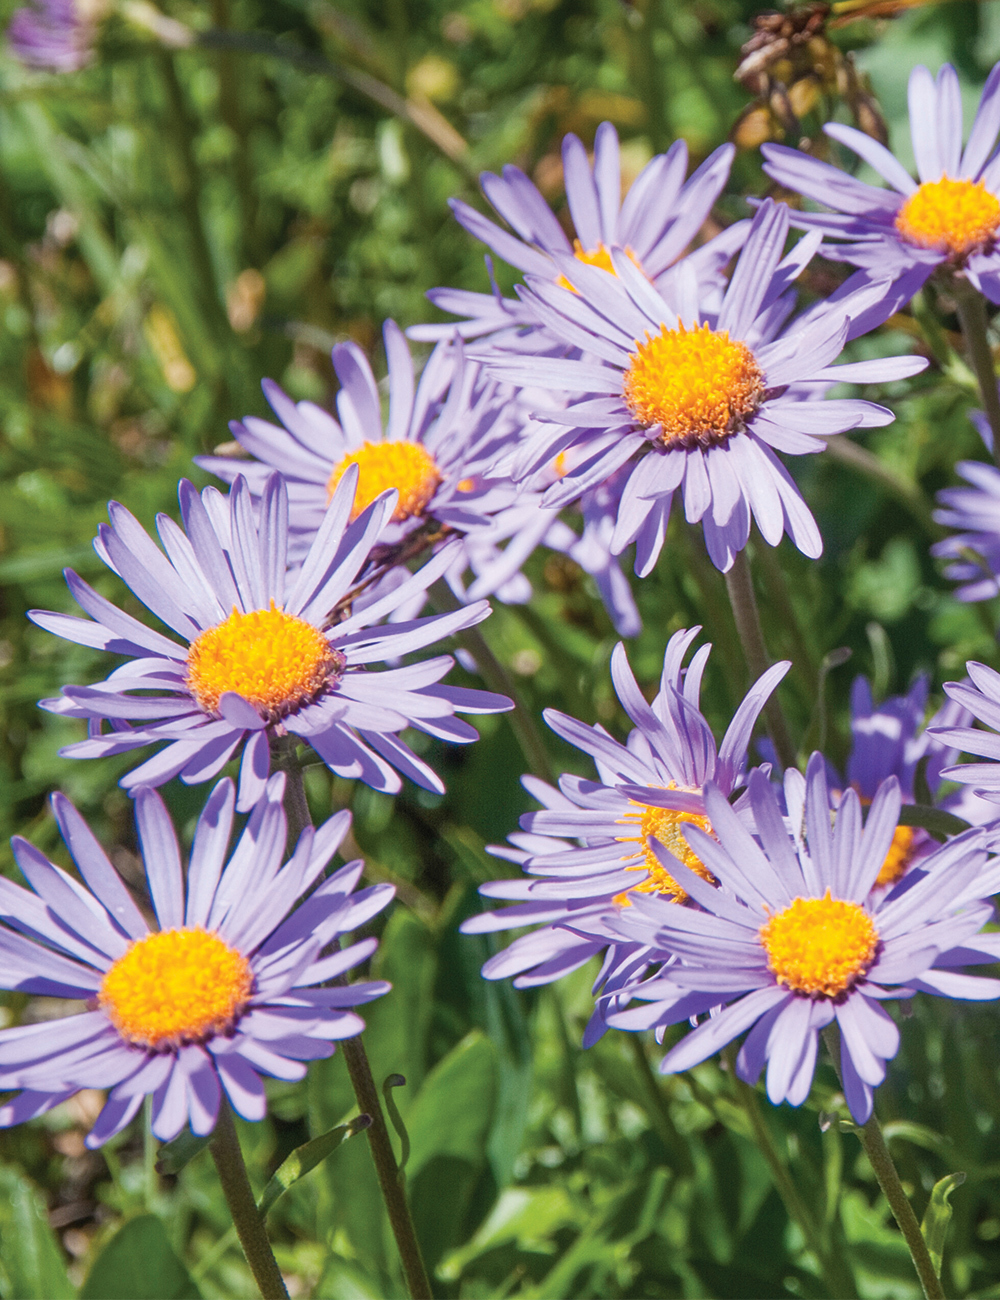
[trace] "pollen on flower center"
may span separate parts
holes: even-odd
[[[574,257],[585,265],[594,266],[615,275],[615,271],[610,251],[603,242],[598,244],[595,249],[585,250],[577,237],[574,241]],[[575,293],[578,291],[565,275],[560,275],[556,282],[558,286],[569,290]],[[623,250],[631,262],[642,272],[643,268],[640,261],[631,248],[626,246]]]
[[[659,440],[668,446],[705,447],[725,442],[732,434],[739,431],[759,407],[765,391],[764,375],[751,350],[743,343],[729,338],[728,331],[714,331],[706,324],[687,330],[683,324],[672,330],[663,325],[659,335],[647,334],[645,343],[637,343],[624,377],[623,394],[626,405],[643,428],[659,427]]]
[[[983,181],[953,180],[945,176],[937,181],[923,183],[903,203],[895,219],[895,226],[904,239],[920,247],[939,250],[953,256],[963,256],[989,245],[995,239],[1000,221],[1000,200],[986,188]]]
[[[767,954],[769,968],[778,982],[796,992],[815,997],[835,998],[849,990],[868,970],[875,958],[879,944],[879,935],[869,915],[856,903],[833,899],[828,889],[823,898],[796,898],[791,905],[773,916],[759,931],[760,940]]]
[[[378,442],[365,441],[360,448],[343,457],[334,467],[326,489],[330,500],[343,475],[351,464],[359,465],[359,475],[351,519],[355,518],[383,492],[393,487],[399,491],[399,498],[392,516],[394,522],[399,523],[424,513],[441,481],[441,476],[433,457],[421,443],[402,440],[387,440]]]
[[[199,705],[208,712],[216,712],[222,694],[235,691],[270,721],[276,721],[314,699],[329,681],[342,675],[346,660],[316,627],[275,607],[273,600],[269,609],[242,613],[235,609],[227,620],[203,632],[190,646],[187,657],[186,685]]]
[[[196,927],[153,932],[133,943],[107,970],[98,993],[98,1003],[126,1041],[153,1050],[179,1047],[185,1043],[198,1042],[232,1029],[251,996],[254,980],[248,960],[214,933]]]
[[[893,885],[903,876],[911,861],[915,846],[915,829],[909,826],[899,825],[895,831],[891,845],[875,882],[878,887]]]
[[[664,894],[673,901],[683,903],[689,896],[663,866],[646,841],[652,835],[686,866],[704,879],[714,884],[714,878],[687,843],[681,827],[686,824],[695,825],[708,832],[712,832],[709,821],[705,816],[651,805],[637,805],[636,813],[627,813],[619,820],[622,825],[631,825],[637,834],[617,837],[621,843],[637,843],[644,851],[644,862],[626,869],[649,872],[648,878],[635,887],[637,891]],[[616,897],[615,902],[628,905],[627,892]]]

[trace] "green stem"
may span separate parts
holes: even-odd
[[[775,548],[763,543],[755,549],[755,558],[761,569],[768,599],[775,605],[779,619],[786,629],[791,642],[796,668],[800,676],[806,683],[812,699],[817,697],[820,686],[820,668],[815,655],[805,635]]]
[[[752,681],[756,681],[770,666],[771,662],[765,645],[746,549],[738,553],[730,570],[724,576],[739,637]],[[777,694],[772,692],[763,709],[769,733],[779,760],[785,768],[795,766],[797,756]]]
[[[257,1208],[228,1103],[223,1099],[220,1104],[216,1127],[209,1146],[241,1245],[263,1300],[288,1300],[288,1293],[268,1240],[263,1220]]]
[[[456,639],[475,661],[478,672],[490,690],[508,696],[514,703],[514,709],[507,715],[529,769],[534,775],[550,784],[555,784],[556,777],[543,741],[532,714],[521,698],[516,685],[508,672],[495,656],[476,626],[454,634]],[[433,605],[443,613],[461,608],[460,604],[442,579],[429,589]]]
[[[971,366],[975,374],[992,433],[994,458],[1000,466],[1000,395],[993,352],[988,339],[988,320],[983,296],[962,277],[955,277],[951,286],[955,299],[957,311]]]
[[[730,1067],[738,1101],[746,1114],[753,1132],[756,1144],[769,1168],[773,1181],[790,1217],[800,1228],[810,1251],[814,1254],[822,1270],[826,1287],[830,1295],[852,1300],[858,1296],[854,1280],[845,1261],[827,1248],[812,1213],[801,1196],[775,1145],[769,1128],[761,1114],[756,1091],[737,1076],[731,1060]]]
[[[667,1150],[673,1155],[681,1172],[688,1173],[694,1169],[688,1145],[676,1128],[662,1087],[650,1064],[642,1034],[630,1033],[628,1037],[641,1082],[649,1102],[647,1113]]]
[[[432,1300],[432,1292],[385,1119],[381,1100],[361,1036],[341,1042],[341,1048],[360,1110],[372,1117],[371,1126],[366,1130],[380,1188],[401,1261],[409,1294],[413,1300]],[[281,755],[280,768],[286,772],[285,810],[291,826],[304,818],[303,825],[312,825],[300,770],[293,745],[277,749]],[[347,985],[346,975],[333,982]]]
[[[874,1110],[868,1121],[856,1131],[874,1172],[908,1247],[925,1296],[929,1300],[945,1300],[944,1293],[914,1211],[903,1187]],[[839,1030],[835,1021],[823,1031],[824,1040],[839,1078],[843,1081],[841,1066],[841,1044]]]
[[[293,850],[303,830],[313,824],[306,797],[300,764],[297,755],[297,739],[294,735],[276,736],[272,734],[270,738],[271,750],[271,772],[283,771],[286,775],[284,804],[288,826],[288,849]]]

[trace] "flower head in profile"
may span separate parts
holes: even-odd
[[[661,283],[703,225],[727,180],[735,150],[731,143],[718,147],[687,181],[688,151],[684,141],[676,141],[666,154],[657,155],[644,167],[623,197],[619,139],[613,124],[604,121],[597,129],[592,162],[578,136],[568,133],[561,146],[566,199],[575,236],[570,239],[541,193],[525,173],[515,166],[504,166],[501,177],[487,171],[480,179],[484,195],[510,229],[505,230],[459,199],[450,205],[459,223],[503,260],[520,271],[571,287],[573,280],[565,259],[613,272],[612,250],[619,249],[651,284]],[[419,325],[407,331],[415,339],[444,338],[456,329],[466,338],[539,324],[520,303],[490,294],[443,288],[430,291],[427,296],[439,308],[467,318],[456,325]],[[745,231],[745,223],[740,223],[702,255],[707,268],[724,264],[738,247]]]
[[[944,683],[944,691],[954,705],[964,712],[957,725],[936,725],[931,730],[938,741],[964,754],[980,757],[983,761],[945,767],[940,775],[972,788],[973,795],[994,805],[1000,804],[1000,737],[996,734],[1000,729],[1000,674],[983,664],[971,660],[967,665],[968,681]],[[980,721],[989,730],[980,730],[969,725],[973,719]],[[947,724],[951,724],[956,719],[947,719]]]
[[[584,1040],[589,1044],[604,1031],[604,1007],[620,979],[649,963],[644,944],[621,944],[614,935],[577,933],[588,920],[601,918],[610,906],[627,909],[634,898],[649,895],[673,904],[687,901],[687,891],[649,847],[649,836],[669,845],[705,881],[712,875],[685,842],[682,828],[692,824],[712,831],[704,802],[705,784],[712,780],[727,796],[743,783],[751,734],[760,710],[790,666],[786,661],[769,669],[748,692],[719,747],[699,707],[700,684],[711,646],[699,648],[685,672],[682,662],[700,628],[677,632],[667,645],[659,691],[650,705],[641,694],[620,643],[612,656],[611,671],[618,698],[634,726],[624,746],[599,726],[589,726],[550,708],[544,715],[553,732],[595,760],[597,780],[563,774],[558,790],[527,776],[523,785],[544,807],[520,819],[525,833],[510,836],[514,849],[494,848],[495,855],[520,863],[528,878],[490,882],[479,889],[484,896],[512,901],[515,905],[465,921],[464,933],[481,933],[535,926],[486,963],[482,974],[493,980],[513,975],[516,988],[552,982],[607,949],[598,983],[605,993]]]
[[[30,67],[61,72],[77,71],[93,60],[93,23],[88,16],[88,10],[95,7],[84,0],[31,0],[31,2],[15,10],[8,25],[7,38],[11,51],[20,62]]]
[[[409,346],[394,321],[384,325],[389,391],[388,419],[384,424],[378,385],[364,352],[354,343],[337,344],[331,358],[341,386],[337,399],[338,419],[312,402],[293,403],[270,379],[262,387],[281,425],[250,416],[231,425],[236,440],[255,459],[250,462],[223,456],[195,457],[196,463],[230,483],[242,474],[255,498],[259,497],[270,474],[278,470],[286,480],[289,497],[289,528],[292,559],[300,558],[320,527],[337,486],[351,465],[357,465],[358,485],[351,517],[358,515],[385,490],[395,489],[399,495],[380,542],[391,546],[421,527],[436,538],[487,526],[491,514],[514,498],[513,489],[500,483],[484,483],[480,475],[515,429],[510,408],[477,365],[464,360],[460,345],[442,341],[430,357],[417,384]]]
[[[824,235],[823,256],[862,267],[877,276],[905,277],[911,296],[939,265],[962,270],[971,282],[994,302],[1000,301],[1000,158],[994,150],[1000,125],[1000,64],[989,75],[964,150],[961,93],[956,69],[946,63],[935,79],[926,67],[916,66],[909,79],[910,130],[918,175],[916,182],[891,151],[859,130],[836,122],[824,125],[826,134],[852,151],[880,175],[890,188],[870,185],[829,164],[783,145],[764,144],[765,170],[776,182],[834,211],[794,214],[795,223]]]
[[[214,778],[242,744],[239,809],[248,811],[258,799],[269,770],[271,741],[288,734],[306,741],[335,773],[390,792],[401,788],[400,772],[427,789],[444,790],[438,775],[397,734],[408,726],[457,744],[473,741],[478,733],[454,713],[503,711],[512,706],[503,696],[439,684],[454,662],[446,655],[373,673],[368,667],[422,649],[488,616],[486,601],[449,613],[375,626],[439,577],[452,559],[446,548],[389,592],[328,626],[331,612],[347,600],[395,509],[396,493],[384,493],[351,521],[358,469],[348,469],[300,568],[288,568],[288,504],[283,479],[273,474],[264,484],[256,519],[246,481],[238,479],[227,498],[210,488],[200,495],[187,480],[179,485],[184,530],[166,515],[157,520],[162,552],[129,512],[114,502],[94,547],[145,606],[181,639],[174,641],[119,609],[67,569],[70,591],[90,620],[44,611],[30,613],[36,624],[70,640],[126,656],[127,661],[96,686],[66,686],[59,698],[41,702],[48,711],[89,721],[90,738],[64,748],[63,756],[82,758],[124,753],[163,741],[166,747],[122,778],[123,787],[157,786],[176,776],[190,784]]]
[[[790,836],[774,789],[759,770],[749,776],[749,801],[756,833],[752,835],[719,788],[708,786],[704,802],[714,835],[695,825],[684,829],[686,843],[719,882],[713,887],[663,846],[658,856],[700,906],[677,909],[648,894],[608,919],[622,940],[645,944],[665,963],[653,977],[619,991],[647,1003],[610,1014],[611,1025],[633,1030],[676,1024],[706,1012],[714,1012],[667,1053],[661,1067],[666,1074],[692,1068],[746,1032],[736,1063],[738,1076],[754,1085],[766,1065],[769,1100],[801,1105],[809,1094],[816,1063],[819,1031],[836,1021],[841,1035],[841,1064],[846,1102],[856,1122],[865,1123],[872,1112],[873,1092],[898,1049],[900,1032],[881,1004],[888,998],[910,996],[919,991],[960,999],[1000,998],[1000,981],[967,975],[955,967],[997,962],[1000,936],[979,934],[994,912],[988,897],[1000,887],[1000,859],[988,861],[983,831],[966,831],[923,860],[894,890],[871,894],[889,849],[901,806],[898,782],[892,777],[880,785],[863,826],[860,798],[847,790],[832,822],[824,756],[813,754],[805,778],[792,769],[785,775],[785,799],[792,822],[804,832]]]
[[[701,524],[711,559],[724,572],[747,542],[752,515],[766,541],[775,546],[785,531],[805,555],[818,557],[823,547],[816,523],[777,453],[801,454],[821,451],[828,436],[851,428],[886,424],[894,418],[888,409],[857,399],[821,400],[829,384],[897,379],[925,369],[925,359],[900,357],[833,366],[847,339],[882,321],[891,309],[884,284],[856,281],[783,329],[795,301],[789,289],[815,251],[819,236],[804,238],[786,258],[784,248],[789,227],[788,208],[766,201],[759,210],[718,312],[705,308],[696,277],[679,274],[668,299],[659,293],[622,252],[612,251],[615,276],[594,266],[571,267],[569,257],[556,260],[574,278],[572,290],[530,274],[523,300],[551,332],[588,359],[484,353],[487,368],[503,381],[556,390],[570,396],[565,410],[540,413],[510,465],[515,481],[531,481],[565,451],[573,468],[544,492],[546,505],[564,506],[627,465],[610,549],[616,554],[635,541],[637,574],[646,576],[662,548],[674,494],[682,491],[687,521]]]
[[[957,531],[931,546],[932,554],[948,561],[944,575],[961,584],[954,593],[959,600],[970,602],[988,600],[1000,594],[1000,470],[993,464],[974,460],[958,462],[955,466],[956,473],[969,485],[943,489],[936,495],[941,507],[933,513],[935,522]],[[983,411],[970,411],[970,419],[992,455],[993,440],[987,417]]]
[[[389,991],[384,981],[347,985],[342,977],[372,954],[378,942],[370,938],[324,957],[322,952],[382,910],[394,894],[391,886],[379,885],[354,893],[364,865],[354,861],[314,886],[348,830],[350,813],[339,813],[317,829],[307,828],[285,863],[284,773],[273,775],[232,853],[227,856],[234,816],[234,787],[227,778],[215,785],[200,816],[186,874],[171,820],[157,792],[145,787],[135,791],[136,822],[155,925],[151,927],[85,822],[64,795],[53,795],[53,813],[82,881],[52,863],[26,840],[14,838],[14,855],[31,889],[1,879],[0,986],[37,997],[81,1000],[86,1010],[0,1031],[0,1061],[5,1089],[19,1092],[0,1109],[0,1125],[9,1126],[43,1113],[83,1088],[108,1089],[107,1101],[86,1141],[98,1147],[129,1123],[147,1094],[152,1097],[152,1130],[162,1141],[172,1139],[186,1123],[198,1135],[213,1131],[222,1096],[247,1120],[265,1115],[264,1076],[300,1080],[309,1060],[330,1056],[335,1040],[356,1036],[365,1026],[352,1009]]]

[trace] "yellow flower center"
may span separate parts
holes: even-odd
[[[778,983],[808,996],[835,998],[847,991],[867,972],[875,957],[879,943],[878,933],[869,915],[856,903],[833,899],[828,889],[823,898],[796,898],[791,905],[775,915],[759,930],[759,937],[768,957],[768,964]]]
[[[721,443],[741,429],[757,409],[765,392],[765,378],[751,350],[742,342],[730,340],[727,331],[714,331],[706,324],[687,330],[682,323],[676,330],[662,325],[660,335],[647,334],[645,343],[637,343],[624,378],[623,395],[626,404],[639,424],[646,428],[660,426],[659,438],[664,444],[705,447]]]
[[[604,243],[599,243],[596,248],[587,251],[583,248],[579,239],[574,239],[574,257],[586,265],[598,267],[614,275],[616,274],[613,264],[610,251]],[[642,272],[643,268],[640,261],[631,248],[626,246],[623,251],[632,263]],[[560,275],[556,282],[558,286],[576,293],[577,289],[564,275]]]
[[[903,876],[910,863],[914,850],[915,828],[901,825],[896,828],[889,850],[875,882],[877,887],[893,885]]]
[[[648,878],[635,887],[637,891],[664,894],[674,902],[683,903],[689,896],[663,866],[657,856],[647,844],[647,837],[653,836],[687,867],[708,882],[715,884],[714,878],[689,846],[681,829],[684,824],[696,825],[711,834],[710,822],[705,816],[651,805],[637,805],[640,811],[625,814],[619,821],[622,825],[638,822],[636,835],[617,837],[621,843],[636,843],[644,849],[644,862],[625,869],[648,872]],[[627,892],[615,896],[615,903],[630,905]]]
[[[183,1043],[198,1042],[232,1029],[250,997],[253,986],[253,975],[248,961],[215,934],[200,928],[181,928],[151,933],[131,944],[106,972],[98,994],[98,1002],[124,1040],[152,1050],[180,1047]]]
[[[327,491],[329,501],[347,468],[354,463],[359,466],[359,474],[355,499],[351,514],[352,521],[383,492],[393,487],[399,491],[399,498],[391,520],[398,523],[424,513],[441,481],[441,477],[433,457],[420,442],[387,440],[378,442],[367,441],[355,451],[348,454],[335,465],[328,483]]]
[[[905,200],[895,219],[896,228],[907,241],[920,247],[939,250],[953,256],[961,257],[991,244],[1000,225],[1000,200],[986,188],[984,183],[943,177],[938,181],[923,183]]]
[[[186,684],[199,706],[208,712],[216,712],[222,694],[235,691],[270,721],[276,721],[314,699],[329,681],[343,673],[345,659],[316,627],[275,607],[273,600],[269,609],[239,613],[235,608],[227,620],[205,631],[189,645]]]

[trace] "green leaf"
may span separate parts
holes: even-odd
[[[484,1145],[493,1112],[496,1086],[496,1051],[491,1041],[479,1031],[471,1031],[428,1075],[408,1114],[411,1149],[408,1176],[412,1180],[423,1165],[436,1156],[453,1156],[478,1166],[484,1159]]]
[[[904,804],[901,809],[899,821],[901,825],[916,826],[924,829],[941,841],[969,829],[971,824],[955,815],[936,808],[918,804]]]
[[[282,1194],[319,1164],[348,1138],[370,1127],[372,1121],[370,1116],[363,1114],[344,1125],[338,1126],[292,1151],[271,1177],[258,1204],[258,1209],[263,1217],[267,1214]]]
[[[211,1135],[199,1136],[194,1134],[186,1128],[178,1137],[160,1147],[156,1160],[156,1171],[161,1175],[176,1175],[197,1155],[209,1145]]]
[[[61,1250],[49,1225],[44,1206],[33,1185],[21,1174],[10,1167],[0,1170],[0,1254],[10,1283],[11,1295],[19,1300],[71,1300],[75,1293],[66,1271]]]
[[[200,1293],[193,1279],[171,1245],[162,1222],[154,1215],[141,1215],[126,1222],[105,1247],[93,1264],[80,1293],[80,1300],[200,1300]]]
[[[940,1277],[945,1243],[953,1212],[953,1208],[950,1202],[950,1194],[966,1180],[966,1173],[957,1172],[946,1176],[936,1182],[932,1191],[931,1197],[921,1224],[921,1231],[928,1249],[936,1275]]]

